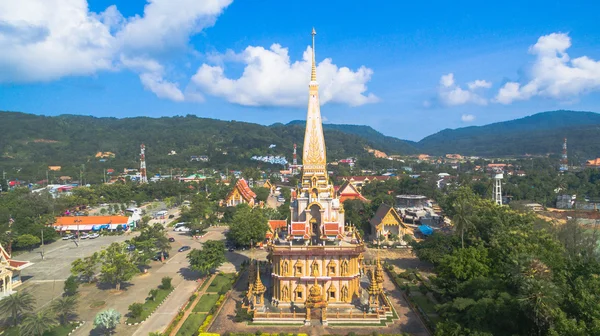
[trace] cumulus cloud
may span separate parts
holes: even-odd
[[[571,59],[566,50],[571,47],[571,39],[566,33],[553,33],[539,38],[536,44],[530,47],[529,52],[536,57],[527,80],[522,83],[518,82],[509,82],[500,88],[495,98],[496,103],[508,104],[518,100],[526,100],[536,96],[564,99],[572,98],[582,94],[600,89],[600,61],[593,60],[586,56]]]
[[[166,72],[157,59],[168,50],[185,48],[191,36],[214,24],[217,17],[233,0],[148,0],[143,15],[125,18],[114,4],[101,13],[89,12],[87,0],[22,0],[18,1],[0,1],[0,82],[30,82],[55,80],[66,76],[87,75],[103,71],[115,71],[126,68],[138,73],[144,87],[161,97],[179,101],[183,100],[183,95],[177,85],[164,79]]]
[[[192,78],[192,85],[207,94],[222,97],[231,102],[247,106],[301,106],[306,104],[308,86],[312,55],[312,51],[310,47],[306,49],[301,60],[292,62],[288,53],[288,49],[278,44],[274,44],[268,49],[251,45],[239,54],[228,52],[221,57],[214,55],[210,59],[221,61],[221,65],[202,64]],[[366,84],[371,78],[373,71],[363,66],[356,70],[352,70],[346,67],[338,67],[328,58],[317,64],[317,78],[320,85],[320,103],[334,102],[357,106],[378,101],[377,97],[371,93],[367,93],[367,88]],[[225,66],[226,62],[240,62],[244,64],[244,70],[240,78],[230,78],[225,75]]]
[[[491,83],[484,80],[477,80],[467,84],[468,88],[464,89],[456,84],[453,72],[443,76],[440,79],[440,85],[438,89],[438,98],[444,105],[451,106],[461,105],[469,103],[473,103],[481,105],[487,104],[487,100],[475,92],[474,91],[480,88],[487,88],[491,87]]]
[[[464,114],[461,116],[461,120],[464,122],[471,122],[475,120],[477,118],[474,115],[470,114]]]

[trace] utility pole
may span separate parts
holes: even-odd
[[[41,257],[43,261],[44,259],[44,231],[42,228],[41,233]]]

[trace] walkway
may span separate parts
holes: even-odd
[[[185,321],[192,312],[194,308],[202,296],[206,291],[210,284],[216,276],[216,273],[209,278],[204,281],[207,281],[206,286],[200,291],[194,301],[184,313],[183,317],[181,319],[178,323],[178,324],[173,330],[170,334],[170,336],[175,336],[184,323]],[[160,330],[161,334],[168,325],[167,325]],[[201,286],[205,285],[203,281],[200,285]],[[139,334],[141,336],[147,334]],[[137,333],[133,335],[138,335]]]

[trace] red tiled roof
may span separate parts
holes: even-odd
[[[256,195],[250,188],[245,180],[246,179],[240,178],[236,183],[233,190],[231,191],[227,197],[227,199],[229,199],[233,193],[235,189],[237,189],[242,197],[247,202],[248,202],[256,197]]]
[[[589,166],[600,166],[600,158],[595,158],[597,159],[589,160],[587,161],[586,165]]]
[[[268,224],[273,231],[279,228],[285,228],[287,225],[287,221],[285,220],[270,220],[269,219]]]
[[[82,225],[90,225],[113,224],[127,224],[129,218],[126,216],[65,216],[63,217],[57,217],[55,222],[52,226]]]

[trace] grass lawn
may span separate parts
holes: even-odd
[[[233,280],[235,276],[235,274],[231,273],[227,273],[225,274],[218,274],[213,280],[207,290],[207,292],[216,293],[225,293],[230,288],[233,283]]]
[[[411,283],[409,283],[408,286],[409,291],[412,293],[420,293],[420,290],[418,285]]]
[[[42,336],[66,336],[79,324],[73,323],[62,326],[58,325],[53,327],[48,331],[44,332]],[[18,327],[12,327],[5,330],[2,336],[17,336],[21,335]]]
[[[209,312],[210,310],[215,304],[219,297],[219,294],[204,294],[193,309],[193,312]]]
[[[211,282],[209,280],[209,276],[207,276],[204,280],[199,290],[202,291],[205,287],[206,289],[207,285]]]
[[[140,322],[146,319],[156,308],[167,296],[173,289],[173,288],[167,290],[161,289],[158,290],[158,293],[154,301],[150,300],[146,300],[143,304],[143,309],[142,313],[139,317],[135,318],[127,317],[127,323],[135,323]]]
[[[415,295],[411,297],[414,302],[427,314],[434,313],[436,313],[435,306],[435,304],[429,300],[426,296],[420,295]]]
[[[207,316],[207,314],[192,313],[188,317],[176,335],[179,336],[191,336],[195,335]]]

